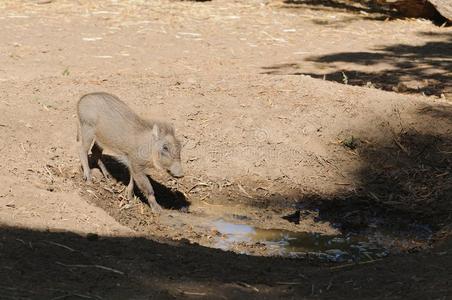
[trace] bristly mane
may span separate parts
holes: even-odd
[[[162,121],[156,120],[147,120],[143,119],[145,126],[148,129],[152,129],[156,124],[158,127],[160,132],[164,134],[170,134],[174,135],[175,133],[174,128],[170,123]]]

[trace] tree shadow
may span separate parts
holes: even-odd
[[[429,254],[416,253],[409,256],[399,256],[363,265],[340,267],[289,258],[247,256],[180,242],[161,243],[141,237],[100,236],[89,234],[85,236],[69,232],[59,232],[41,231],[2,225],[0,229],[0,299],[7,299],[171,299],[271,299],[369,299],[381,294],[381,287],[385,286],[385,295],[395,294],[400,297],[414,299],[444,299],[451,291],[449,271],[451,266],[452,256],[451,251]],[[422,268],[422,285],[414,283]],[[349,288],[356,285],[360,288]]]
[[[388,14],[391,10],[381,5],[376,4],[375,1],[363,0],[348,1],[346,0],[284,0],[283,3],[292,5],[294,7],[305,7],[322,9],[330,9],[348,11],[359,13],[364,12],[369,14],[380,13]]]
[[[272,294],[263,290],[258,293],[252,288],[256,284],[272,286],[277,282],[300,280],[300,267],[307,262],[279,258],[257,257],[247,256],[180,242],[173,242],[166,244],[139,237],[99,237],[92,234],[85,237],[71,232],[49,232],[4,226],[0,228],[1,249],[0,262],[0,299],[167,299],[201,297],[212,299],[240,299]],[[279,289],[278,294],[285,294]]]
[[[437,118],[452,122],[452,108],[449,106],[439,104],[437,105],[427,105],[419,110],[419,113],[430,116],[434,118]]]
[[[313,23],[321,25],[327,25],[332,24],[336,25],[339,23],[346,23],[357,20],[371,20],[382,21],[391,18],[396,18],[400,16],[396,11],[391,9],[387,6],[377,5],[375,1],[363,0],[356,1],[340,0],[284,0],[282,3],[282,8],[295,9],[309,9],[314,11],[337,12],[347,12],[352,13],[352,15],[335,20],[327,20],[329,21],[314,19],[312,21]]]
[[[421,133],[413,128],[403,128],[398,132],[391,131],[383,141],[370,142],[364,137],[356,137],[356,147],[353,151],[362,162],[362,167],[356,171],[355,176],[358,183],[353,191],[340,193],[330,196],[308,195],[300,199],[298,206],[302,211],[315,209],[319,211],[319,220],[327,221],[338,226],[345,232],[350,231],[363,230],[371,226],[376,228],[396,230],[421,225],[425,225],[433,232],[439,231],[447,226],[452,221],[452,208],[449,203],[452,196],[452,107],[444,105],[428,105],[418,111],[419,123],[430,122],[444,129],[441,134]],[[344,151],[352,151],[344,144]]]
[[[357,19],[374,20],[378,20],[382,21],[391,18],[400,18],[405,16],[412,17],[408,14],[407,16],[405,10],[395,9],[398,5],[383,4],[373,0],[295,0],[283,0],[284,7],[293,8],[301,8],[326,11],[345,11],[354,13],[360,17],[352,18],[347,18],[341,21],[344,22],[349,22]],[[432,20],[436,25],[441,25],[449,21],[441,15],[432,4],[426,2],[422,10],[422,11],[417,12],[424,17]],[[322,21],[314,20],[314,23],[325,25]],[[339,21],[335,21],[331,23],[336,23]]]
[[[380,89],[405,93],[421,93],[439,96],[443,93],[452,94],[452,62],[450,54],[452,47],[452,33],[442,34],[421,33],[421,35],[427,35],[440,40],[430,41],[422,45],[413,45],[399,44],[381,47],[369,52],[346,52],[306,58],[306,61],[315,63],[314,67],[319,70],[326,69],[330,71],[324,72],[320,71],[316,72],[303,70],[304,63],[285,63],[263,67],[264,74],[294,75],[308,75],[313,77],[352,85],[374,87]]]
[[[182,192],[167,187],[149,176],[147,176],[154,190],[155,196],[157,201],[163,208],[179,210],[189,208],[190,203]],[[114,180],[121,182],[125,186],[129,185],[130,175],[127,167],[112,156],[103,154],[101,159]],[[135,184],[134,187],[134,193],[142,202],[147,203],[147,199]],[[90,155],[89,158],[89,163],[91,168],[100,168]]]

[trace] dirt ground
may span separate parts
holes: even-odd
[[[392,12],[372,6],[366,1],[206,1],[96,1],[80,0],[28,1],[6,0],[0,2],[0,154],[0,299],[169,299],[178,298],[231,299],[356,299],[448,299],[452,297],[451,199],[452,195],[452,30],[424,20],[400,19]],[[107,182],[96,170],[94,184],[84,184],[76,151],[76,122],[75,103],[82,94],[101,90],[116,94],[142,116],[171,121],[183,145],[182,158],[186,176],[176,180],[156,170],[152,177],[157,199],[165,209],[161,217],[152,214],[139,198],[126,202],[122,193],[129,174],[108,154],[103,158],[118,182]],[[353,232],[392,231],[394,250],[389,257],[358,264],[337,264],[314,260],[273,256],[264,245],[236,245],[229,252],[211,248],[218,235],[211,221],[220,219],[265,228],[334,235]],[[414,228],[429,228],[431,238],[419,241],[410,235]],[[292,213],[301,213],[296,223],[287,220]]]

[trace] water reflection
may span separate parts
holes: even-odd
[[[331,236],[314,233],[300,232],[293,232],[285,230],[269,229],[262,229],[247,225],[231,223],[221,219],[212,223],[221,235],[216,242],[215,247],[225,250],[231,250],[237,243],[254,244],[263,244],[276,255],[318,258],[324,260],[338,262],[366,260],[371,260],[386,256],[389,254],[388,250],[374,242],[365,236],[354,235],[342,236]]]

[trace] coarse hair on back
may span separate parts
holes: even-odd
[[[160,133],[165,134],[165,135],[168,134],[174,135],[175,133],[174,128],[170,123],[162,121],[156,120],[147,120],[143,119],[141,120],[146,123],[145,124],[146,129],[151,129],[151,131],[154,127],[154,125],[157,125],[158,128]]]
[[[100,107],[107,104],[108,108],[107,112],[109,111],[113,113],[130,124],[134,127],[139,131],[143,131],[152,130],[156,124],[160,134],[169,134],[174,135],[174,129],[172,125],[166,122],[157,120],[148,120],[141,117],[137,114],[125,103],[116,96],[108,93],[102,92],[93,92],[82,95],[77,103],[77,113],[80,114],[81,104],[84,99],[90,98],[94,99],[99,100]]]

